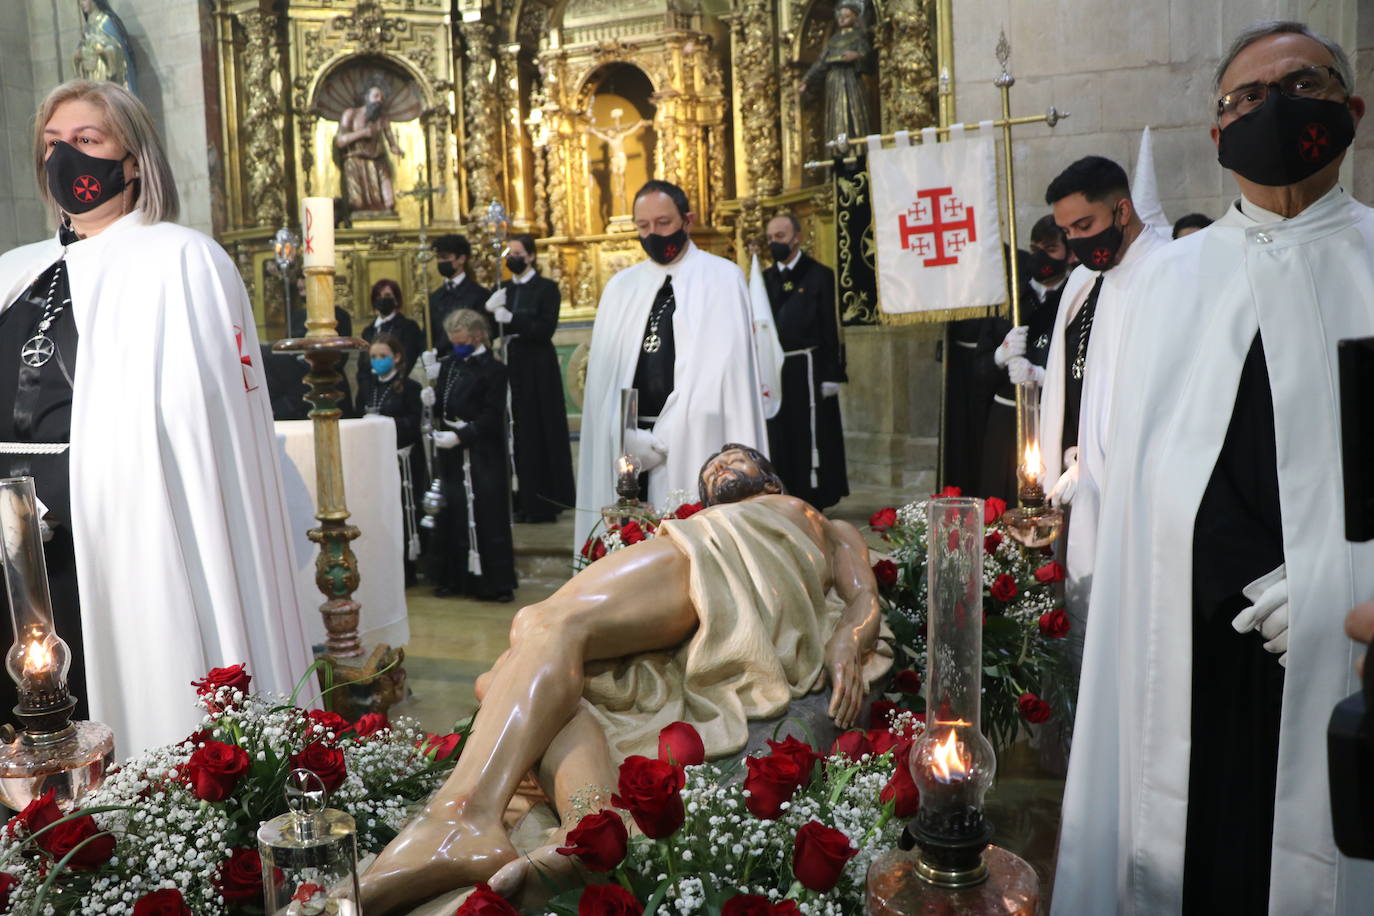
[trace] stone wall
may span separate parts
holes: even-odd
[[[20,6],[13,10],[6,10],[4,27],[0,29],[0,251],[6,251],[18,244],[29,241],[44,234],[45,226],[43,214],[33,190],[33,177],[29,164],[32,160],[33,74],[31,48],[37,37],[29,32],[26,8]]]

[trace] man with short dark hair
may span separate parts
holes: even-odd
[[[753,339],[752,312],[743,273],[736,264],[695,247],[689,235],[696,219],[683,190],[666,181],[650,180],[636,193],[632,208],[639,239],[649,259],[617,273],[606,283],[594,321],[583,406],[574,549],[580,549],[600,517],[600,508],[615,501],[615,465],[622,452],[635,455],[648,477],[647,500],[661,506],[673,491],[693,492],[698,468],[723,440],[765,449],[767,441]],[[628,430],[620,413],[620,391],[630,387],[639,391],[639,418]]]
[[[443,319],[452,311],[463,308],[481,312],[491,292],[475,281],[467,272],[471,254],[471,245],[463,235],[447,234],[435,239],[433,246],[436,256],[436,268],[444,279],[443,284],[430,293],[429,300],[429,333],[430,343],[437,357],[445,356],[452,348],[443,327]]]

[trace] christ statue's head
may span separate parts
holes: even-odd
[[[760,495],[785,493],[785,487],[768,458],[756,449],[737,443],[727,443],[705,462],[699,474],[699,497],[705,506],[738,502]]]

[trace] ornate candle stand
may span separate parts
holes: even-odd
[[[338,336],[334,311],[332,205],[331,199],[306,198],[305,276],[307,308],[306,337],[276,341],[273,352],[302,354],[312,370],[304,378],[310,389],[304,398],[313,405],[309,415],[314,427],[318,526],[309,530],[308,538],[320,547],[316,562],[316,584],[326,599],[320,607],[327,633],[323,654],[318,657],[329,669],[320,671],[321,680],[348,687],[327,692],[324,699],[329,709],[351,719],[365,712],[383,712],[405,696],[404,649],[381,645],[365,650],[358,632],[361,605],[352,597],[360,581],[356,558],[349,543],[361,535],[357,527],[348,523],[350,514],[346,506],[338,422],[342,414],[339,366],[347,353],[369,349],[366,340]],[[327,223],[329,232],[319,231],[312,223],[323,227]]]

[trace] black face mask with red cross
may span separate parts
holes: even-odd
[[[48,188],[60,208],[68,214],[83,214],[119,195],[125,188],[123,161],[129,154],[118,160],[107,159],[91,156],[62,141],[57,141],[45,163]]]
[[[1335,160],[1354,140],[1354,122],[1347,103],[1315,98],[1291,98],[1281,92],[1271,90],[1260,107],[1236,120],[1220,131],[1218,161],[1222,166],[1259,185],[1286,186],[1302,181]]]
[[[1080,263],[1092,271],[1101,272],[1115,266],[1124,237],[1124,230],[1116,224],[1118,209],[1114,206],[1109,226],[1100,232],[1092,236],[1067,239],[1067,244],[1077,257]]]

